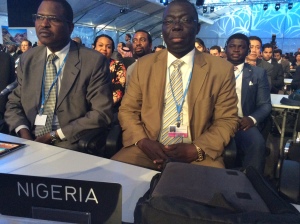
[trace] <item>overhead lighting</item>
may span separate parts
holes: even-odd
[[[268,8],[268,4],[264,4],[263,6],[263,10],[266,11]]]
[[[206,13],[207,11],[207,6],[203,6],[203,13]]]
[[[214,6],[211,6],[210,8],[210,12],[213,13],[214,11]]]
[[[275,8],[275,9],[277,12],[280,8],[280,3],[276,3]]]
[[[289,10],[293,8],[293,3],[288,3],[288,8]]]

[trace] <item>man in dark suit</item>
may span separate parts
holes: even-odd
[[[163,162],[169,159],[194,164],[224,168],[222,156],[223,148],[227,145],[237,129],[238,122],[237,111],[237,99],[233,71],[233,66],[224,59],[200,52],[195,49],[195,38],[200,29],[197,12],[193,4],[185,0],[176,0],[169,3],[164,12],[162,31],[167,48],[153,54],[149,54],[139,59],[135,66],[127,92],[124,96],[119,112],[119,120],[123,130],[123,147],[112,159],[153,169],[160,169]],[[177,138],[175,133],[170,131],[170,126],[176,126],[176,131],[179,129]],[[179,106],[174,106],[177,101]],[[182,65],[174,65],[174,62]]]
[[[252,66],[244,62],[249,50],[249,45],[250,45],[248,37],[243,34],[238,33],[229,37],[226,44],[226,48],[227,60],[231,62],[236,68],[235,72],[236,86],[236,90],[238,97],[238,116],[240,117],[239,124],[239,129],[235,136],[235,140],[239,153],[242,154],[242,165],[245,169],[248,166],[252,166],[257,169],[262,174],[264,170],[265,141],[259,129],[261,124],[269,115],[271,111],[271,103],[268,82],[266,72],[261,68]]]
[[[15,80],[14,65],[14,61],[12,57],[7,53],[1,52],[0,50],[0,79],[1,77],[0,86],[0,92],[6,88],[6,86],[13,82]],[[0,119],[3,119],[3,116],[5,111],[5,107],[7,100],[7,94],[3,96],[0,96]]]
[[[249,37],[250,43],[250,51],[246,61],[251,64],[251,65],[260,67],[266,70],[267,73],[270,90],[271,92],[272,81],[272,77],[271,79],[273,72],[273,65],[269,63],[268,63],[262,59],[261,52],[262,46],[262,42],[260,38],[256,36],[251,36]],[[251,61],[255,63],[253,63],[249,62]]]
[[[275,49],[274,52],[274,57],[277,61],[279,65],[280,64],[282,66],[284,74],[284,77],[287,78],[290,76],[290,62],[287,60],[283,58],[282,57],[282,50],[280,49]]]
[[[263,60],[273,65],[273,71],[271,75],[271,93],[278,94],[279,91],[283,89],[282,88],[284,85],[284,75],[282,66],[278,64],[278,63],[274,57],[273,59],[273,47],[271,44],[267,43],[268,44],[264,44],[262,50],[262,54]]]
[[[9,97],[5,118],[8,125],[11,131],[15,131],[20,137],[48,144],[52,143],[58,146],[74,150],[78,150],[77,143],[84,134],[89,130],[99,128],[106,128],[111,121],[112,114],[111,109],[112,104],[111,83],[109,79],[108,63],[104,56],[96,51],[83,47],[70,39],[74,26],[72,22],[73,18],[73,12],[71,7],[67,1],[63,0],[44,0],[40,5],[37,13],[34,17],[37,36],[44,46],[36,47],[27,51],[20,58],[17,75],[18,77],[18,86]],[[51,66],[52,73],[54,80],[48,90],[46,89],[48,74],[47,70],[50,62],[45,60],[54,54],[58,57]],[[50,94],[53,96],[51,104],[53,105],[52,115],[46,114],[46,108],[51,106],[49,102]],[[48,127],[51,131],[40,135],[41,131],[36,131]],[[53,71],[55,66],[56,68],[55,74]]]

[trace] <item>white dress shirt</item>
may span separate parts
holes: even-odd
[[[187,85],[190,74],[191,75],[193,68],[193,63],[194,59],[195,49],[193,49],[193,50],[180,59],[180,60],[184,61],[184,63],[181,67],[182,80],[183,86],[183,94],[185,90],[187,87],[188,89]],[[182,109],[182,125],[187,126],[188,128],[188,138],[183,138],[183,142],[186,143],[190,143],[192,142],[190,134],[189,120],[188,111],[189,110],[187,100],[188,93],[185,97]],[[166,81],[165,92],[164,104],[166,104],[167,95],[169,86],[169,74],[172,74],[174,67],[170,65],[177,59],[175,56],[168,52],[167,65]],[[162,126],[163,128],[163,123]]]

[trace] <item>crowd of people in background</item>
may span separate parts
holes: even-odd
[[[16,66],[24,66],[17,71],[24,72],[28,70],[22,70],[26,65],[19,63],[20,59],[28,63],[32,63],[32,58],[38,60],[37,54],[43,55],[41,49],[47,48],[47,54],[51,53],[49,49],[54,52],[64,51],[64,49],[74,49],[86,57],[96,57],[102,67],[98,68],[96,64],[90,64],[90,58],[82,58],[87,66],[94,66],[102,71],[101,74],[93,70],[94,74],[87,74],[85,82],[80,79],[76,81],[75,90],[78,84],[83,85],[78,93],[76,90],[73,94],[78,97],[79,92],[87,95],[78,99],[79,107],[87,107],[81,114],[70,112],[75,117],[72,121],[67,119],[72,125],[66,124],[65,130],[62,123],[60,124],[65,135],[61,132],[48,135],[46,140],[43,134],[38,140],[45,143],[50,143],[50,138],[72,139],[74,134],[71,126],[76,123],[77,127],[82,128],[80,118],[85,115],[85,122],[92,127],[98,127],[90,122],[91,114],[94,114],[92,118],[96,121],[99,117],[103,118],[105,124],[109,124],[111,113],[102,114],[101,109],[109,107],[110,101],[103,101],[101,106],[97,105],[95,97],[100,94],[102,98],[108,91],[104,94],[93,87],[90,89],[87,85],[90,80],[94,81],[91,86],[101,80],[107,86],[107,78],[112,86],[111,94],[112,96],[112,113],[118,113],[123,98],[127,93],[128,87],[130,92],[126,102],[123,107],[123,112],[128,109],[127,113],[142,114],[142,116],[137,117],[135,121],[132,121],[132,126],[146,122],[140,120],[146,117],[149,127],[153,121],[148,116],[152,109],[150,106],[147,112],[141,105],[142,100],[147,99],[155,106],[157,102],[151,100],[149,93],[154,94],[153,89],[147,87],[148,81],[155,82],[155,79],[148,80],[143,76],[142,72],[149,73],[149,77],[153,76],[155,72],[161,72],[161,66],[167,66],[167,60],[174,59],[174,56],[182,57],[195,58],[207,61],[215,66],[224,65],[225,71],[217,69],[211,72],[211,77],[218,73],[225,75],[222,78],[224,82],[228,81],[232,74],[232,64],[241,68],[233,68],[242,71],[245,75],[255,70],[258,82],[263,83],[263,88],[256,91],[261,91],[261,96],[267,96],[263,103],[267,107],[265,114],[270,113],[270,93],[284,93],[283,85],[284,87],[283,78],[291,76],[291,70],[295,69],[300,66],[300,47],[296,53],[287,53],[283,54],[283,51],[270,43],[263,43],[259,37],[255,36],[247,37],[241,34],[231,36],[226,43],[226,46],[206,46],[203,40],[196,36],[200,29],[200,25],[192,23],[197,19],[197,14],[191,4],[183,1],[173,1],[168,7],[164,15],[163,25],[163,29],[165,45],[152,46],[152,38],[150,33],[145,30],[138,30],[133,34],[125,34],[125,42],[115,43],[112,37],[106,34],[102,34],[96,37],[92,45],[92,50],[85,47],[80,37],[75,37],[70,42],[70,37],[74,27],[67,21],[62,28],[71,32],[65,34],[61,29],[61,36],[65,35],[63,40],[65,44],[56,49],[56,41],[61,41],[60,39],[56,39],[49,42],[43,33],[37,33],[41,41],[33,44],[28,40],[23,40],[19,45],[15,44],[0,45],[0,51],[10,55]],[[47,14],[56,14],[54,9],[61,3],[63,7],[59,12],[61,17],[66,11],[71,21],[73,16],[69,5],[62,3],[43,1],[39,9],[42,14],[44,10]],[[255,105],[249,112],[240,106],[239,111],[243,110],[240,117],[243,131],[250,129],[263,120],[259,117],[250,118],[246,116],[256,110]],[[185,33],[186,40],[183,41],[179,38],[178,42],[191,41],[182,46],[178,44],[174,44],[174,38],[170,37],[168,29],[172,29],[172,26],[187,26],[190,33]],[[185,24],[177,23],[170,19],[177,15],[178,7],[181,7],[188,12],[193,12],[194,21],[184,14]],[[36,17],[35,25],[37,30],[42,26],[51,28],[51,23],[58,23],[58,21],[45,18],[46,16]],[[214,119],[222,119],[223,114],[220,111],[221,116],[208,117],[213,114],[206,115],[207,122],[213,125]],[[236,134],[237,142],[243,142],[247,136],[239,128],[240,138]],[[206,152],[213,160],[222,154],[218,154],[213,150],[207,150]],[[189,63],[183,70],[188,74],[192,73],[193,59]],[[22,100],[19,92],[16,93],[11,96],[11,101],[19,102]],[[8,120],[13,123],[15,106],[11,106],[10,117]],[[235,94],[235,90],[230,90],[232,94],[232,103],[237,103],[237,99]],[[224,92],[229,91],[231,83],[226,86],[219,83]],[[157,124],[156,130],[148,130],[158,135],[160,124]],[[127,130],[126,122],[130,123],[123,114],[122,121]],[[236,129],[237,122],[232,122],[230,132]],[[208,125],[203,123],[200,129],[206,132]],[[196,152],[200,155],[201,150],[196,146],[197,150],[193,152],[193,159],[196,155]],[[203,136],[198,130],[192,130],[194,135]],[[149,59],[150,63],[154,63],[153,68],[147,64],[145,58]],[[133,137],[130,141],[131,146],[136,147],[138,143],[133,142]],[[150,168],[157,167],[157,164],[150,164],[153,162],[148,160]],[[71,96],[69,104],[74,106],[75,103],[70,101],[77,100]],[[229,118],[235,113],[236,108],[232,108],[232,113],[228,114]],[[155,157],[152,155],[148,156],[146,148],[143,155],[145,157]],[[237,88],[236,91],[239,97],[242,95],[241,90]],[[77,56],[70,53],[75,64]],[[228,142],[230,136],[228,136],[221,145],[223,145]],[[218,85],[209,80],[208,86]],[[262,172],[262,164],[258,164],[258,169]],[[264,71],[266,71],[267,79],[263,79]],[[240,73],[235,72],[237,81]],[[27,132],[24,136],[33,137]],[[146,147],[140,143],[139,147],[144,148]],[[64,65],[65,61],[61,60],[60,64]],[[167,149],[165,155],[171,154]],[[82,71],[86,72],[87,69],[82,67]],[[157,144],[157,142],[151,140],[152,144]],[[194,150],[190,146],[185,149]],[[256,131],[250,138],[257,135]],[[59,82],[61,86],[64,79]],[[35,65],[31,64],[34,69],[36,69]],[[96,87],[102,88],[97,83]],[[209,98],[211,93],[206,93]],[[188,56],[192,51],[192,57]],[[201,64],[198,60],[195,64]],[[108,66],[108,74],[105,73]],[[221,94],[217,90],[215,94]],[[23,89],[18,89],[17,91],[23,91]],[[261,140],[263,146],[265,141]],[[124,108],[129,105],[131,108]],[[161,159],[166,158],[160,155]],[[144,68],[149,69],[144,72]],[[108,76],[103,78],[103,74]],[[95,108],[90,109],[95,104]],[[215,90],[216,87],[210,87]],[[63,116],[58,114],[54,116]],[[190,159],[185,158],[187,162]],[[136,95],[137,99],[132,96]],[[36,55],[32,54],[36,51]],[[24,57],[20,56],[24,53]],[[127,100],[131,97],[131,101]],[[170,13],[170,18],[167,17]],[[144,98],[141,98],[144,93]],[[130,133],[127,137],[130,138]],[[138,67],[141,65],[145,67]],[[109,97],[105,96],[103,99]],[[157,112],[151,111],[155,114]],[[68,52],[65,57],[67,58]],[[109,62],[104,64],[105,61]]]

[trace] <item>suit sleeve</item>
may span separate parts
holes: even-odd
[[[140,86],[137,71],[139,61],[134,66],[128,87],[127,91],[122,100],[121,106],[119,110],[119,115],[118,117],[123,130],[123,143],[124,147],[132,145],[136,142],[144,138],[149,138],[145,131],[143,127],[143,123],[141,120],[142,98],[142,92]]]
[[[283,67],[281,65],[277,64],[275,65],[274,66],[274,72],[275,72],[277,73],[273,75],[275,75],[272,80],[272,86],[274,86],[276,88],[280,90],[284,85],[284,76]],[[276,65],[276,70],[275,68]]]
[[[195,136],[194,143],[198,146],[210,157],[214,159],[222,155],[224,148],[229,142],[234,135],[237,130],[238,126],[237,105],[238,100],[235,88],[235,79],[234,75],[233,68],[228,66],[226,71],[223,73],[224,79],[222,83],[219,88],[219,90],[213,97],[214,99],[212,105],[212,114],[208,114],[209,118],[205,123],[207,128],[203,130],[200,134]],[[201,109],[194,112],[196,114],[202,111]],[[197,124],[190,124],[193,125]]]
[[[74,105],[77,103],[77,111],[84,110],[88,111],[82,116],[79,116],[74,120],[63,125],[61,125],[62,132],[71,143],[73,143],[81,138],[81,137],[88,129],[103,128],[101,127],[107,128],[111,121],[112,117],[112,106],[113,102],[112,97],[112,83],[110,79],[109,72],[109,66],[108,62],[101,57],[92,64],[90,64],[92,72],[92,74],[90,74],[89,81],[86,87],[81,86],[82,90],[81,92],[76,91],[73,96],[69,96],[73,99],[70,103]],[[62,110],[62,116],[60,120],[60,125],[62,120],[68,120],[68,114]],[[85,91],[85,103],[83,102],[81,103],[82,98],[78,95],[78,98],[76,100],[76,94],[82,95]],[[79,108],[84,107],[85,104],[86,109]],[[70,105],[64,105],[69,107]]]
[[[22,88],[22,80],[24,76],[24,63],[23,61],[24,57],[20,55],[19,65],[18,63],[17,72],[17,79],[18,85],[12,92],[8,97],[8,101],[6,105],[5,118],[5,120],[9,128],[10,133],[11,132],[16,128],[21,125],[24,125],[28,127],[32,127],[30,121],[28,120],[22,105],[22,96],[21,92]]]
[[[266,117],[270,114],[272,107],[271,103],[270,94],[268,86],[268,82],[266,73],[263,73],[261,72],[258,77],[258,86],[256,100],[256,110],[248,116],[251,116],[255,118],[257,122],[258,123],[259,123],[263,122]]]
[[[294,75],[293,74],[293,79],[291,84],[291,88],[294,90],[296,90],[300,89],[300,67],[299,65],[296,69],[296,71]]]

